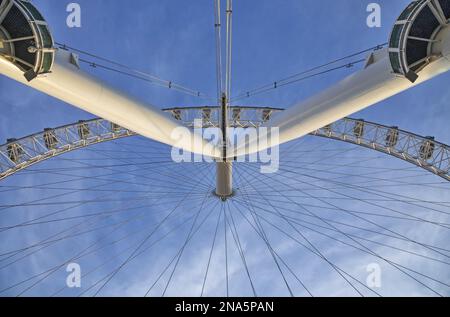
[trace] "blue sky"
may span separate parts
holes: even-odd
[[[135,0],[126,2],[115,0],[78,0],[82,10],[82,27],[69,29],[66,25],[66,7],[69,1],[55,0],[35,0],[34,2],[46,18],[57,41],[79,48],[215,96],[215,67],[213,2],[208,0],[185,1],[181,0]],[[387,41],[393,22],[410,1],[406,0],[377,0],[382,9],[382,28],[367,28],[366,21],[368,0],[281,0],[234,0],[233,96],[306,69]],[[450,74],[445,74],[420,86],[375,105],[352,116],[388,125],[394,125],[421,135],[430,135],[445,143],[450,143],[449,108],[450,92],[448,88]],[[20,85],[4,77],[0,77],[0,96],[2,111],[0,118],[0,140],[27,135],[47,127],[53,127],[93,117],[91,115],[64,103]],[[84,64],[84,68],[130,94],[159,107],[204,105],[205,101],[100,70],[88,69]],[[246,105],[270,106],[287,108],[328,86],[355,70],[351,68],[242,101]],[[305,270],[305,277],[318,295],[356,295],[344,287],[329,269],[314,270],[315,257],[291,252],[292,245],[279,236],[274,236],[274,243],[295,263],[311,263]],[[265,247],[249,233],[251,229],[242,221],[243,238],[247,248],[254,251],[247,261],[257,268],[254,273],[260,277],[258,287],[263,295],[287,295],[283,285],[271,287],[271,261],[257,259]],[[207,258],[209,247],[199,245],[198,252],[188,250],[183,268],[186,274],[177,275],[177,285],[194,293],[203,270],[197,272],[195,258]],[[130,275],[124,271],[104,294],[140,295],[147,286],[145,275]],[[344,250],[327,248],[325,252],[347,267],[358,267],[357,273],[364,281],[364,265],[371,261],[362,256],[350,261]],[[397,295],[409,290],[412,294],[431,294],[391,273],[390,286],[384,293]],[[62,269],[51,283],[35,289],[33,295],[41,293],[48,295],[58,287],[58,279],[63,279],[66,273]],[[448,187],[443,189],[423,191],[422,195],[441,201],[450,201]],[[211,276],[211,294],[222,294],[224,281],[221,274],[213,272]],[[230,267],[237,281],[245,281],[240,259],[231,259]],[[38,191],[13,197],[1,196],[3,205],[8,201],[30,199],[43,194]],[[249,294],[248,284],[233,283],[234,294]],[[34,272],[49,264],[41,257],[33,258]],[[437,231],[434,236],[442,246],[449,238],[448,232]],[[28,275],[27,267],[25,263],[14,272],[19,279]],[[379,167],[387,163],[405,168],[405,164],[386,159],[374,164]],[[15,279],[2,273],[0,283],[8,286]],[[441,279],[450,280],[448,267],[439,269]],[[160,253],[164,259],[172,244],[161,245]],[[32,209],[23,214],[24,219],[33,218],[33,212],[40,214],[41,210]],[[91,153],[74,154],[68,158],[88,158]],[[148,258],[134,263],[136,272]],[[211,221],[206,234],[212,234],[215,221]],[[318,245],[325,249],[327,243],[316,237]],[[117,164],[117,160],[103,158],[103,162]],[[213,260],[220,266],[224,259],[219,256]],[[45,180],[57,181],[59,176],[52,175]],[[166,155],[165,147],[152,144]],[[36,180],[25,177],[24,182],[33,184]],[[48,261],[59,259],[54,251]],[[308,295],[298,287],[296,295]],[[401,258],[407,263],[415,265],[409,258]],[[186,294],[181,290],[173,290],[173,294]],[[444,287],[442,293],[449,295],[449,289]],[[59,166],[56,162],[44,166],[51,167]],[[62,249],[61,254],[67,253],[67,244]],[[411,228],[399,228],[412,234]],[[95,236],[91,236],[85,241],[95,241]],[[8,241],[14,241],[18,237],[10,236]],[[142,223],[131,227],[136,231]],[[392,258],[402,257],[392,252]],[[398,291],[391,285],[400,285]],[[125,285],[120,281],[133,281]],[[151,267],[146,274],[154,273]],[[351,155],[342,160],[352,160]],[[38,230],[32,234],[43,234]],[[106,145],[103,150],[112,149]],[[198,167],[192,167],[193,174]],[[18,179],[11,184],[22,182]],[[87,211],[80,208],[79,213]]]

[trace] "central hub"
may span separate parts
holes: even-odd
[[[226,196],[221,196],[217,194],[215,190],[213,191],[213,195],[220,199],[224,202],[225,202],[230,198],[234,197],[236,194],[237,193],[233,190],[231,194]]]
[[[219,197],[223,200],[225,200],[233,195],[233,184],[232,171],[233,167],[232,162],[223,162],[216,162],[216,186],[215,195]]]
[[[224,201],[233,194],[233,190],[232,169],[233,167],[232,162],[227,161],[227,150],[228,138],[227,134],[228,124],[228,98],[224,92],[221,99],[220,123],[220,127],[222,134],[222,157],[221,161],[216,161],[216,187],[215,194],[219,197]]]

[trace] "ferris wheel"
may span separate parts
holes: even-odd
[[[221,1],[214,1],[217,63],[217,96],[213,98],[194,90],[71,46],[55,42],[44,18],[31,2],[23,0],[0,0],[0,72],[8,77],[94,114],[96,118],[45,129],[32,135],[9,139],[0,148],[0,232],[2,243],[0,250],[0,296],[321,296],[326,295],[359,296],[419,295],[448,297],[450,289],[450,146],[432,137],[361,119],[352,118],[352,114],[450,70],[450,0],[415,0],[399,15],[388,42],[332,61],[238,95],[232,96],[232,0],[226,1],[226,52],[222,52]],[[181,106],[161,109],[141,102],[111,87],[84,71],[82,65],[121,74],[206,100],[204,106]],[[330,88],[290,108],[238,105],[246,98],[351,66],[362,64],[363,68]],[[274,128],[279,132],[279,138],[263,146],[260,135],[247,137],[242,145],[230,147],[231,129]],[[244,160],[251,155],[272,147],[280,147],[276,173],[261,173],[260,163]],[[197,155],[211,157],[211,161],[173,162],[173,148]],[[81,266],[81,287],[72,287],[66,282],[70,264]],[[195,128],[220,131],[220,139],[210,144]],[[182,128],[188,133],[186,140],[174,140],[170,132]],[[388,277],[381,287],[377,283],[376,272]]]

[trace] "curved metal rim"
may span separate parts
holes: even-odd
[[[359,119],[345,118],[309,134],[311,135],[354,144],[389,155],[415,165],[450,182],[450,146],[436,141],[430,137],[425,137],[403,130]],[[66,153],[92,145],[136,135],[135,133],[101,118],[96,118],[91,120],[77,122],[52,129],[46,129],[41,132],[18,139],[12,139],[7,143],[0,146],[0,180],[4,179],[35,164]],[[176,110],[190,111],[188,110],[214,109],[219,107],[191,107],[187,108],[174,108],[164,109],[167,113]],[[234,109],[249,110],[273,110],[282,111],[282,108],[238,107]],[[57,146],[51,147],[45,140],[45,136],[57,139]],[[14,149],[19,150],[20,160],[14,161],[8,151],[13,152]],[[80,126],[88,127],[89,133],[81,137],[80,132]]]

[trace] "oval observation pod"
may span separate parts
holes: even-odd
[[[405,77],[412,82],[416,81],[422,69],[434,60],[441,57],[433,51],[433,45],[437,42],[436,37],[440,30],[447,25],[450,15],[450,0],[415,0],[405,9],[397,20],[391,34],[389,42],[389,59],[394,73]]]
[[[51,72],[52,67],[54,60],[54,52],[55,52],[53,39],[46,22],[43,17],[30,1],[23,0],[0,0],[0,54],[9,60],[23,72],[26,79],[30,81],[40,75]]]

